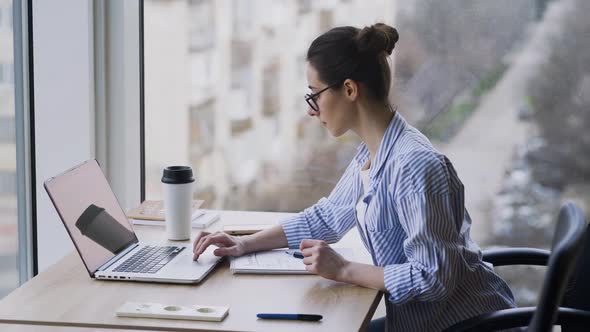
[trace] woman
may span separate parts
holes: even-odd
[[[504,281],[482,262],[480,250],[470,238],[469,233],[471,221],[464,207],[464,189],[450,161],[434,149],[428,139],[404,120],[389,104],[390,70],[387,58],[392,52],[398,39],[398,31],[387,25],[379,23],[361,30],[353,27],[337,27],[313,40],[307,54],[307,79],[312,93],[305,97],[309,105],[308,114],[316,117],[336,138],[351,130],[364,142],[329,197],[320,199],[316,204],[273,228],[245,237],[233,237],[223,233],[200,233],[193,244],[195,260],[210,245],[216,245],[215,254],[237,256],[250,252],[284,247],[299,248],[305,256],[303,260],[307,270],[326,278],[385,291],[387,316],[371,322],[371,329],[406,331],[439,331],[459,321],[485,312],[514,307],[513,295]],[[347,261],[326,244],[338,241],[348,231],[357,225],[362,238],[373,259],[374,266]]]

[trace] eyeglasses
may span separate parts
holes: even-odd
[[[317,103],[317,99],[321,93],[342,83],[342,81],[333,84],[326,87],[315,93],[311,94],[307,94],[305,95],[305,99],[307,103],[315,112],[319,112],[319,107]]]

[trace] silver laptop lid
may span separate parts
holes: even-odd
[[[97,161],[93,158],[57,176],[46,180],[44,186],[50,198],[69,234],[89,273],[93,277],[98,268],[129,246],[139,242],[130,223],[115,196]]]

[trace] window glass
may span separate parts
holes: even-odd
[[[328,195],[354,155],[360,140],[351,133],[334,139],[307,112],[303,95],[308,92],[305,75],[306,51],[312,40],[332,27],[346,25],[361,27],[381,21],[397,27],[400,37],[391,58],[393,81],[390,100],[407,120],[430,138],[435,147],[451,159],[465,187],[465,204],[473,221],[472,236],[483,248],[499,245],[549,248],[558,208],[566,200],[575,200],[587,211],[590,198],[590,41],[587,37],[590,21],[585,18],[590,2],[582,0],[412,1],[295,1],[238,1],[232,0],[168,1],[146,0],[144,27],[145,45],[146,199],[162,199],[161,168],[171,164],[191,164],[197,175],[195,197],[205,199],[207,208],[298,212]],[[498,269],[513,286],[520,305],[534,303],[544,269],[522,268]]]
[[[15,137],[16,130],[15,121],[15,109],[13,71],[13,35],[11,15],[12,7],[12,0],[0,0],[0,299],[19,286],[19,272],[17,263],[18,245],[17,224],[18,220],[17,199],[16,154],[17,156]]]

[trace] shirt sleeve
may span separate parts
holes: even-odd
[[[322,198],[314,205],[297,214],[296,216],[285,220],[280,223],[287,238],[289,248],[298,248],[302,239],[317,239],[332,243],[339,241],[355,224],[355,198],[358,198],[358,183],[360,179],[356,171],[356,164],[354,159],[349,165],[341,178],[329,196]]]
[[[407,263],[384,266],[384,278],[385,286],[389,294],[389,301],[395,304],[401,304],[411,301],[443,301],[451,295],[456,287],[462,255],[459,235],[464,214],[463,188],[447,158],[443,157],[428,158],[418,165],[414,164],[403,176],[411,181],[406,187],[406,193],[401,199],[395,200],[395,206],[401,225],[407,236],[403,244],[404,253],[407,258]],[[415,156],[413,160],[419,160],[420,156]]]

